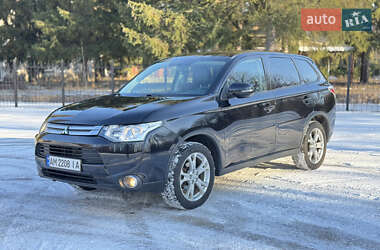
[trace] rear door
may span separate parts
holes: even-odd
[[[226,131],[227,165],[244,161],[273,152],[275,145],[275,118],[273,114],[275,107],[275,103],[274,96],[268,88],[267,80],[265,74],[261,57],[256,56],[243,58],[236,63],[227,77],[225,84],[228,85],[234,83],[251,83],[255,90],[254,94],[246,98],[239,98],[233,97],[228,100],[229,105],[223,108],[222,114],[227,125]]]
[[[265,62],[269,72],[270,78],[270,88],[275,92],[276,100],[276,116],[277,120],[276,125],[276,152],[278,152],[298,148],[302,138],[305,121],[308,114],[313,111],[315,94],[306,84],[302,84],[303,79],[301,77],[291,57],[287,56],[272,56],[266,58]]]

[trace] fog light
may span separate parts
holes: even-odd
[[[122,178],[120,182],[120,185],[124,187],[131,188],[136,188],[140,183],[140,179],[138,177],[134,176],[127,176],[123,178]]]

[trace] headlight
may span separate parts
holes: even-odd
[[[117,125],[104,126],[100,134],[102,136],[114,142],[129,142],[144,141],[147,134],[153,130],[161,126],[163,122],[160,121],[156,122],[134,125],[129,125],[125,126]]]
[[[43,133],[45,131],[47,127],[48,119],[46,119],[41,126],[39,132],[39,134]]]

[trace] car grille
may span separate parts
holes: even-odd
[[[47,125],[46,132],[52,134],[76,135],[83,136],[94,136],[98,135],[102,127],[103,126],[91,126],[73,125],[69,125],[53,123],[48,123]]]
[[[91,176],[75,173],[66,172],[57,170],[49,169],[42,168],[42,172],[44,176],[49,177],[55,179],[71,181],[86,183],[92,184],[96,184],[96,183],[95,179]]]
[[[103,162],[98,152],[94,149],[85,148],[77,147],[72,147],[56,145],[52,145],[40,143],[38,143],[36,147],[36,151],[35,153],[38,157],[42,157],[44,158],[48,155],[63,157],[67,158],[80,159],[82,160],[82,163],[89,164],[103,164]]]

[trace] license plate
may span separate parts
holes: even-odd
[[[46,164],[48,168],[55,168],[69,170],[74,171],[81,172],[81,160],[75,159],[67,158],[52,156],[47,156],[46,159]]]

